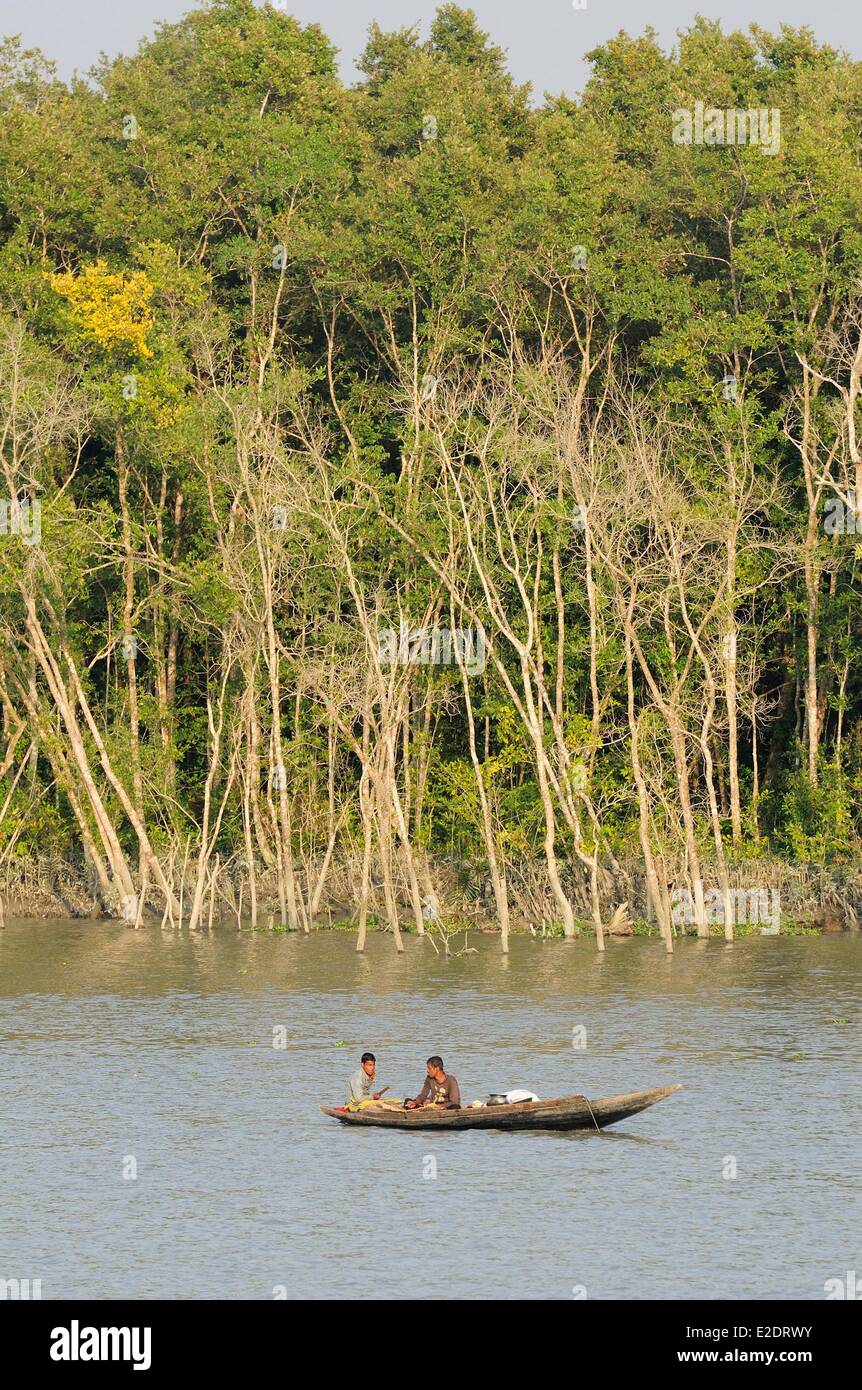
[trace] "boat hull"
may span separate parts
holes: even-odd
[[[425,1131],[446,1129],[545,1130],[603,1129],[650,1107],[681,1088],[678,1084],[665,1087],[591,1101],[580,1095],[544,1101],[454,1110],[428,1108],[409,1110],[397,1107],[366,1107],[353,1113],[340,1108],[320,1107],[323,1113],[349,1125],[421,1130]]]

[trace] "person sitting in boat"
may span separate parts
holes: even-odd
[[[347,1104],[369,1099],[378,1100],[381,1095],[380,1091],[372,1092],[372,1084],[376,1075],[376,1057],[370,1052],[363,1052],[360,1061],[360,1068],[349,1077],[347,1097]]]
[[[444,1108],[460,1108],[461,1099],[459,1086],[455,1076],[445,1073],[441,1056],[434,1055],[426,1062],[427,1074],[422,1090],[416,1098],[405,1102],[406,1108],[412,1109],[428,1105],[438,1105]]]

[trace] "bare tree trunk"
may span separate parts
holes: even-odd
[[[122,619],[123,642],[128,686],[130,736],[134,801],[138,816],[143,820],[143,789],[140,754],[139,709],[137,678],[137,640],[134,629],[135,582],[135,558],[128,498],[128,462],[122,430],[117,429],[115,439],[119,500],[123,541],[123,575],[124,585]]]
[[[482,817],[483,832],[492,886],[501,932],[502,953],[508,953],[509,922],[509,909],[505,870],[501,870],[498,856],[495,832],[485,784],[484,772],[478,756],[473,706],[469,685],[469,677],[463,658],[459,661],[468,725],[468,736],[470,755],[474,770]],[[454,605],[450,598],[450,620],[453,630],[456,624]]]
[[[632,653],[630,637],[626,634],[625,642],[628,703],[628,715],[633,774],[638,795],[639,815],[639,832],[650,898],[668,954],[673,952],[670,915],[667,911],[667,891],[660,888],[650,836],[649,798],[640,760],[638,720],[635,711]]]

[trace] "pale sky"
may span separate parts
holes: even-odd
[[[782,22],[795,27],[810,26],[820,40],[862,58],[862,5],[856,0],[738,0],[585,0],[586,9],[576,9],[573,0],[472,0],[481,26],[508,52],[510,69],[518,82],[531,81],[539,98],[543,91],[574,93],[583,87],[588,69],[582,55],[623,29],[635,35],[652,25],[666,47],[673,43],[676,31],[689,25],[698,11],[713,19],[720,19],[725,30],[746,29],[752,21],[776,32]],[[26,46],[40,48],[57,64],[60,75],[67,79],[75,68],[84,73],[102,53],[131,53],[159,20],[175,20],[193,6],[188,0],[0,0],[0,35],[20,34]],[[340,51],[342,74],[349,83],[357,77],[352,63],[363,47],[368,24],[375,19],[388,30],[419,22],[424,37],[436,8],[435,0],[279,0],[279,5],[304,22],[317,21]]]

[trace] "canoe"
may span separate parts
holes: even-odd
[[[410,1110],[382,1104],[351,1112],[343,1108],[321,1107],[323,1113],[349,1125],[355,1125],[424,1130],[452,1129],[544,1130],[601,1129],[619,1122],[657,1103],[681,1088],[678,1084],[665,1087],[590,1101],[583,1094],[536,1102],[523,1102],[479,1108],[466,1107],[455,1110],[438,1109],[434,1107]]]

